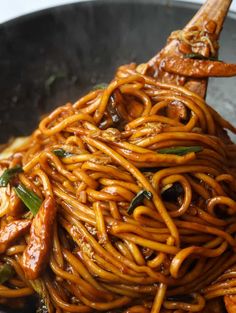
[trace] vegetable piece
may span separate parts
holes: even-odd
[[[0,253],[4,253],[10,244],[10,243],[14,241],[23,235],[27,232],[31,224],[31,220],[21,219],[20,220],[16,220],[5,225],[0,231]]]
[[[14,274],[14,270],[12,266],[6,263],[0,266],[0,284],[2,284],[11,278]]]
[[[71,156],[73,155],[69,152],[68,152],[61,148],[53,150],[53,153],[57,156],[62,158]]]
[[[200,152],[203,150],[203,147],[199,146],[192,146],[188,147],[182,146],[177,146],[179,147],[175,147],[165,148],[157,150],[158,153],[163,154],[173,154],[177,155],[182,156],[188,153],[195,152],[195,153]]]
[[[32,212],[34,216],[36,215],[42,203],[42,201],[38,196],[38,195],[21,184],[20,184],[16,187],[14,187],[14,191],[15,191],[17,195],[31,212]]]
[[[10,182],[13,177],[15,177],[16,174],[23,172],[23,170],[21,166],[20,165],[16,165],[15,167],[7,169],[4,171],[0,178],[0,187],[6,187]]]
[[[123,131],[125,126],[128,121],[129,118],[127,112],[123,108],[127,106],[127,104],[122,95],[119,89],[116,89],[113,93],[109,100],[106,110],[107,114],[103,117],[99,125],[99,129],[115,128],[119,130],[119,131]]]
[[[145,198],[149,200],[151,200],[152,196],[152,193],[149,191],[145,190],[141,190],[141,192],[140,190],[132,200],[127,211],[128,214],[132,214],[135,208],[143,203],[143,201]]]
[[[207,57],[206,57],[200,54],[196,53],[188,53],[190,54],[185,54],[184,57],[187,58],[191,59],[204,60],[218,61],[221,62],[217,57],[211,57],[213,56]]]
[[[182,185],[180,183],[174,182],[176,183],[171,184],[168,188],[162,191],[161,195],[163,200],[166,201],[176,201],[176,200],[179,196],[183,194],[184,191]]]
[[[32,280],[37,279],[41,274],[47,263],[51,248],[52,240],[53,225],[56,214],[56,206],[53,198],[49,196],[43,202],[37,214],[33,220],[32,225],[30,231],[30,236],[28,244],[23,254],[22,261],[22,265],[27,279]]]
[[[97,85],[93,86],[92,90],[94,91],[100,89],[106,89],[108,85],[107,83],[102,83],[98,84],[95,84]]]

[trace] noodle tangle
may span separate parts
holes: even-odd
[[[9,302],[9,298],[25,299],[36,292],[42,298],[49,312],[91,312],[166,313],[203,312],[211,304],[213,299],[236,294],[236,239],[236,147],[227,135],[227,130],[236,133],[236,128],[226,121],[196,94],[182,87],[158,82],[139,71],[135,64],[119,67],[114,80],[104,89],[93,90],[73,104],[67,103],[46,116],[25,143],[13,149],[10,157],[1,159],[1,171],[18,167],[22,168],[6,186],[1,188],[0,225],[0,260],[14,268],[14,274],[0,285],[0,300],[3,304]],[[35,214],[22,202],[20,186],[31,192],[35,205],[39,202],[40,209]],[[6,231],[9,227],[14,230],[7,238]]]

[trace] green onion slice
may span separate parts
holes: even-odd
[[[32,213],[35,216],[37,213],[42,203],[42,201],[35,192],[32,191],[27,188],[22,184],[20,184],[16,187],[14,187],[14,190],[17,195],[22,201],[25,205]]]
[[[16,174],[23,172],[23,170],[21,166],[20,165],[16,165],[15,167],[4,170],[3,174],[0,177],[0,187],[6,187],[10,182],[13,177],[15,177]]]
[[[57,156],[62,158],[71,156],[73,155],[69,152],[68,152],[61,148],[53,150],[53,153]]]
[[[172,154],[182,156],[189,153],[193,152],[198,153],[196,152],[201,152],[203,149],[203,147],[199,146],[192,146],[188,147],[182,146],[177,146],[179,147],[175,147],[165,148],[157,150],[158,153],[163,154]]]
[[[151,200],[152,196],[152,193],[149,191],[145,190],[141,190],[141,192],[140,190],[132,200],[127,211],[128,214],[132,214],[135,208],[143,203],[143,202],[145,198],[149,200]]]

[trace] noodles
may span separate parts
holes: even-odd
[[[236,133],[235,127],[226,122],[199,97],[185,88],[161,83],[137,71],[135,65],[131,64],[120,68],[112,82],[106,88],[92,91],[74,104],[67,104],[58,108],[41,121],[37,130],[21,145],[13,146],[11,154],[0,161],[1,171],[8,175],[6,186],[1,188],[0,225],[0,265],[6,263],[14,268],[13,276],[5,278],[0,287],[0,297],[4,299],[15,297],[23,298],[37,292],[47,307],[48,312],[89,312],[104,311],[134,313],[201,312],[211,304],[211,299],[236,294],[235,254],[236,244],[235,236],[236,228],[236,146],[222,134],[223,128]],[[19,170],[7,171],[18,166]]]

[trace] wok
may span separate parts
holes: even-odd
[[[73,102],[97,83],[106,82],[112,78],[117,66],[131,62],[144,62],[153,56],[165,43],[167,37],[173,30],[182,28],[199,6],[169,1],[139,0],[113,1],[84,2],[52,8],[21,17],[0,25],[0,143],[5,143],[10,137],[28,135],[36,126],[41,116],[52,109],[69,101]],[[231,122],[236,122],[236,78],[228,78],[226,79],[211,79],[207,98],[209,103]],[[226,20],[221,37],[220,59],[236,62],[236,15],[231,14]],[[28,310],[23,312],[36,312],[31,303]],[[0,313],[10,312],[10,309],[0,309]]]

